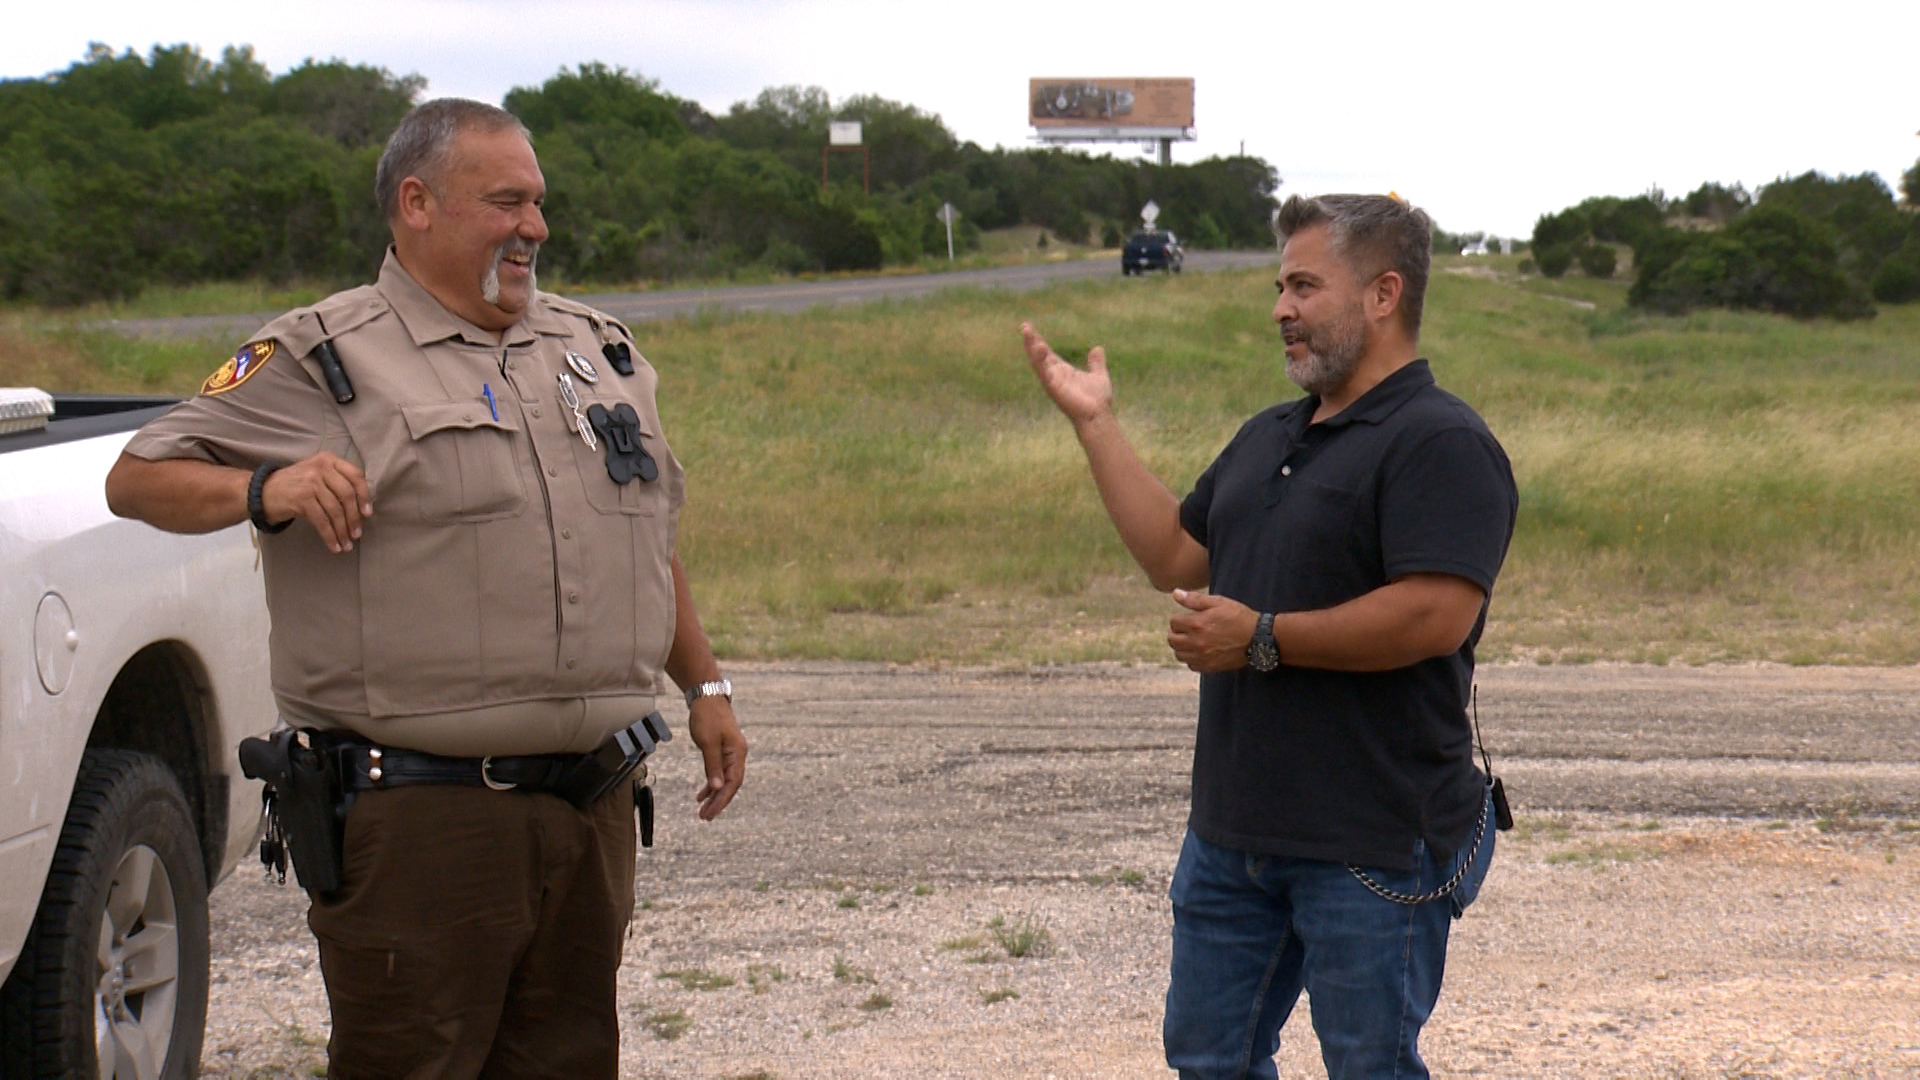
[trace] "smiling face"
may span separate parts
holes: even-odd
[[[449,310],[486,330],[503,331],[522,318],[536,290],[535,263],[539,246],[549,236],[540,207],[545,197],[545,182],[530,144],[516,129],[465,130],[456,137],[444,168],[431,184],[412,176],[402,183],[395,231],[403,266]]]
[[[1357,281],[1348,263],[1333,250],[1328,229],[1321,225],[1302,229],[1287,239],[1277,284],[1279,292],[1272,317],[1280,326],[1285,347],[1288,378],[1309,392],[1325,398],[1346,384],[1357,368],[1369,345],[1369,329],[1364,298],[1364,283]]]

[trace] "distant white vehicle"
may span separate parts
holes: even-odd
[[[0,628],[0,836],[0,1077],[189,1078],[197,1073],[208,993],[208,891],[255,847],[261,815],[261,787],[238,772],[237,742],[275,726],[267,654],[268,619],[255,551],[245,525],[202,536],[173,535],[111,515],[105,503],[103,479],[135,429],[164,410],[165,400],[0,392]]]

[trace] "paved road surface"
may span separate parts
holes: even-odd
[[[1113,259],[1095,259],[967,271],[794,282],[770,285],[672,289],[642,292],[584,295],[574,297],[629,323],[688,316],[705,309],[745,312],[796,312],[815,307],[863,303],[878,299],[920,297],[945,289],[969,287],[1027,291],[1060,281],[1119,276]],[[100,324],[131,336],[239,339],[253,332],[277,313],[115,320]],[[1277,264],[1277,252],[1193,252],[1185,259],[1188,271],[1203,272]]]

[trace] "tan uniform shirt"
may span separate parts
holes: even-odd
[[[541,292],[501,341],[449,312],[407,273],[390,250],[375,285],[346,291],[269,323],[202,391],[138,432],[126,450],[144,459],[193,458],[250,469],[266,459],[290,463],[327,449],[365,468],[376,511],[351,552],[335,555],[306,524],[260,538],[270,614],[273,688],[284,715],[299,726],[348,727],[385,744],[459,755],[585,751],[650,709],[673,638],[675,615],[670,563],[684,490],[684,472],[665,441],[655,405],[656,373],[635,351],[631,377],[616,373],[601,352],[605,342],[627,340],[624,326],[582,305]],[[604,445],[589,450],[560,394],[558,375],[570,374],[582,405],[629,403],[640,417],[643,447],[658,463],[658,479],[614,483]],[[357,393],[350,405],[336,405],[311,352],[330,339]],[[597,370],[597,384],[573,373],[570,350]]]

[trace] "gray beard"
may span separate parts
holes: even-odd
[[[518,253],[531,249],[532,260],[537,261],[537,245],[526,245],[521,243],[509,242],[498,249],[488,273],[482,283],[482,294],[484,301],[490,305],[497,305],[500,297],[499,265],[508,254]],[[528,285],[530,293],[537,290],[537,276],[534,271],[534,261],[529,262]]]
[[[1286,367],[1287,378],[1311,394],[1324,397],[1343,386],[1352,376],[1365,352],[1366,344],[1364,323],[1359,317],[1351,317],[1307,335],[1307,355],[1296,361],[1289,356]]]

